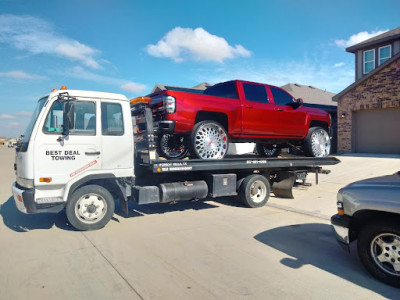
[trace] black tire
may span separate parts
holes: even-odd
[[[392,286],[400,287],[400,227],[398,222],[387,220],[381,220],[368,225],[360,231],[357,242],[358,254],[363,265],[374,277]]]
[[[188,153],[188,149],[186,140],[187,140],[185,136],[181,135],[165,134],[160,134],[158,137],[158,146],[159,154],[164,157],[168,159],[180,159],[186,157]]]
[[[68,201],[66,207],[66,212],[67,218],[71,225],[77,229],[83,231],[100,229],[104,227],[110,220],[113,215],[115,208],[114,200],[109,191],[102,187],[97,185],[89,185],[80,188],[73,192],[72,195]]]
[[[331,144],[331,140],[328,133],[324,128],[320,127],[311,127],[309,130],[307,135],[303,142],[303,150],[306,156],[313,157],[326,157],[330,154]]]
[[[276,157],[280,155],[281,149],[278,145],[274,144],[257,143],[256,146],[256,153],[261,156],[268,157]]]
[[[246,177],[242,182],[239,187],[238,192],[240,200],[247,206],[253,208],[260,207],[264,206],[267,202],[269,198],[271,189],[268,180],[264,176],[257,174],[253,174]]]
[[[224,127],[218,122],[209,120],[205,120],[195,124],[190,136],[190,151],[192,156],[196,158],[205,159],[220,159],[224,158],[228,150],[229,141],[227,133]]]

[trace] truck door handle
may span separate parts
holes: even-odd
[[[252,106],[246,106],[246,108],[250,108],[250,109],[254,107]]]
[[[274,109],[277,111],[284,111],[284,109],[278,108]]]
[[[85,152],[85,155],[100,155],[100,151],[95,151],[97,152]]]

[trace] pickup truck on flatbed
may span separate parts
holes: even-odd
[[[181,158],[187,156],[188,150],[193,158],[208,159],[221,159],[227,154],[229,142],[256,142],[258,154],[268,156],[278,156],[281,147],[289,146],[300,146],[307,157],[325,157],[329,155],[330,149],[330,136],[331,124],[330,115],[326,112],[318,109],[302,106],[302,99],[296,99],[281,88],[270,85],[238,80],[235,80],[216,84],[203,91],[169,87],[163,91],[149,95],[151,99],[150,106],[152,108],[159,134],[158,139],[158,148],[161,154],[168,158]]]
[[[70,90],[59,90],[39,99],[36,110],[22,139],[16,149],[16,181],[12,187],[15,203],[19,211],[30,214],[44,212],[58,212],[64,209],[71,225],[80,230],[92,230],[101,228],[109,222],[113,215],[115,207],[115,200],[119,200],[123,211],[128,214],[128,201],[133,201],[138,204],[159,203],[169,203],[184,200],[196,200],[210,197],[237,196],[247,207],[261,207],[268,201],[271,190],[276,196],[292,197],[292,187],[296,179],[304,180],[309,172],[323,173],[321,165],[336,165],[339,161],[335,157],[313,158],[306,157],[288,158],[266,158],[254,156],[215,160],[188,159],[184,160],[162,160],[157,156],[152,109],[146,104],[134,99],[130,101],[123,95],[97,92]]]

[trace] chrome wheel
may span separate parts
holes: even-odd
[[[374,238],[371,243],[370,251],[376,265],[380,268],[385,272],[395,276],[400,276],[400,236],[395,234],[389,233],[382,233]]]
[[[205,159],[222,159],[226,155],[228,148],[228,138],[227,134],[225,130],[221,125],[216,122],[210,121],[204,121],[197,124],[192,134],[192,140],[194,153],[198,158]]]
[[[75,216],[82,222],[87,224],[96,223],[100,221],[105,215],[107,211],[107,203],[105,199],[100,195],[91,193],[92,194],[83,195],[77,202],[75,206]]]
[[[186,144],[186,140],[184,136],[179,136],[171,134],[164,134],[159,137],[159,145],[160,155],[164,156],[169,159],[180,158],[182,158],[186,156],[188,151]]]
[[[330,152],[331,144],[330,138],[328,134],[324,129],[320,128],[318,128],[312,132],[310,139],[312,156],[317,157],[326,157],[328,156]]]

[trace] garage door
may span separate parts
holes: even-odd
[[[400,154],[400,108],[398,109],[364,110],[355,112],[353,118],[353,151],[361,153],[375,153],[396,154]]]

